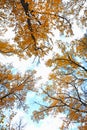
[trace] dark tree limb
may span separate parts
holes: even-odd
[[[31,18],[30,14],[29,5],[26,1],[25,3],[25,0],[20,0],[22,6],[27,17],[28,17],[27,20],[28,27],[31,33],[31,36],[35,44],[36,44],[36,40],[34,35],[33,32],[32,34],[33,30],[31,22]]]

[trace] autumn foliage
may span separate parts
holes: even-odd
[[[64,113],[66,117],[64,119],[63,124],[60,129],[62,130],[69,129],[71,124],[77,124],[78,129],[85,130],[87,129],[87,34],[83,35],[84,36],[78,38],[74,38],[75,30],[75,25],[77,25],[82,31],[86,29],[87,23],[87,19],[86,0],[73,0],[68,2],[61,0],[9,0],[11,1],[5,0],[1,0],[0,5],[1,9],[0,10],[1,29],[0,50],[0,55],[7,56],[11,56],[16,55],[20,58],[28,58],[34,56],[34,57],[43,58],[52,51],[52,57],[47,60],[46,64],[48,67],[52,67],[52,73],[49,75],[49,79],[47,83],[43,85],[40,89],[42,92],[43,101],[49,105],[43,105],[45,104],[36,102],[40,107],[39,111],[34,111],[33,115],[33,119],[38,120],[45,118],[45,115],[53,114],[55,117],[59,113]],[[12,109],[15,105],[24,107],[24,109],[26,105],[24,104],[27,92],[31,90],[34,91],[35,80],[34,76],[35,72],[33,71],[27,71],[23,76],[19,73],[13,74],[12,70],[13,66],[9,65],[5,65],[0,62],[0,110],[1,114],[0,121],[2,124],[5,117],[3,110],[8,109]],[[8,28],[12,28],[15,35],[13,40],[14,44],[9,41],[11,40],[2,39]],[[61,40],[57,39],[55,43],[52,38],[54,35],[53,30],[59,30],[59,35],[64,38]],[[56,44],[61,53],[57,51],[53,53],[53,48]],[[68,43],[64,41],[67,37],[71,39]],[[78,34],[79,36],[79,31]]]

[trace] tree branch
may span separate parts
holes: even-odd
[[[69,26],[71,30],[72,26],[70,22],[70,20],[69,20],[65,17],[54,13],[50,13],[37,11],[34,11],[35,13],[40,14],[48,15],[52,16],[56,16],[66,21],[69,25]]]
[[[68,56],[69,60],[74,64],[79,67],[83,69],[83,70],[87,72],[87,69],[83,66],[77,62],[72,59],[71,58],[69,54]]]
[[[33,32],[33,30],[31,22],[31,18],[30,14],[29,5],[26,1],[25,3],[25,0],[20,0],[23,8],[27,17],[27,19],[28,27],[31,33],[31,36],[35,44],[36,44],[36,40],[35,37],[32,32]]]

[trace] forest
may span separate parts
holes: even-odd
[[[33,110],[31,118],[32,120],[38,122],[44,119],[51,114],[54,117],[58,115],[59,113],[64,114],[63,122],[59,130],[70,130],[70,127],[73,123],[73,127],[75,124],[78,130],[87,130],[87,0],[42,0],[0,0],[0,45],[0,130],[21,130],[27,124],[23,123],[21,118],[17,127],[17,128],[11,125],[11,123],[16,114],[15,109],[23,109],[25,112],[28,111],[29,107],[26,103],[26,98],[28,93],[32,93],[32,92],[41,96],[41,100],[39,101],[36,100],[34,103],[38,106],[38,110]],[[47,82],[39,83],[39,87],[36,87],[37,82],[39,82],[44,77],[36,77],[38,71],[33,66],[32,70],[28,68],[22,75],[17,69],[15,73],[13,70],[15,69],[13,63],[7,63],[7,64],[3,61],[2,57],[6,58],[5,59],[13,57],[14,60],[15,55],[19,60],[20,62],[22,58],[25,62],[33,57],[33,62],[31,65],[35,63],[40,65],[43,59],[45,65],[47,69],[52,69],[48,77]],[[12,33],[14,33],[14,37],[12,40],[8,40],[8,36],[6,37],[5,35],[8,29],[12,29]],[[6,114],[9,110],[10,112],[8,119]],[[42,75],[44,70],[41,71]]]

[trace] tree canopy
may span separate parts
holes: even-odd
[[[15,1],[11,0],[9,3],[8,0],[4,0],[4,1],[1,0],[1,23],[2,25],[4,21],[5,23],[5,25],[3,25],[2,30],[3,34],[6,31],[7,27],[13,27],[13,29],[15,33],[15,37],[14,39],[17,44],[15,48],[17,51],[23,55],[23,51],[24,53],[25,51],[26,55],[31,56],[33,55],[42,57],[43,56],[50,50],[48,49],[52,49],[50,45],[51,43],[51,39],[49,38],[49,34],[52,34],[52,28],[56,28],[63,34],[68,35],[73,34],[73,30],[72,26],[74,22],[76,22],[82,28],[84,28],[86,25],[86,10],[84,6],[85,2],[85,0],[82,1],[82,2],[78,0],[78,1],[73,0],[72,2],[70,1],[65,3],[60,0],[47,0],[45,1],[41,0],[37,1],[31,0],[19,0]],[[80,14],[83,10],[85,14],[84,17]],[[74,20],[72,19],[75,19],[75,21]],[[9,18],[8,16],[9,14]]]
[[[52,57],[47,60],[46,64],[48,67],[52,67],[52,72],[49,76],[48,84],[42,85],[46,87],[40,87],[41,91],[44,96],[43,101],[46,101],[48,105],[44,105],[43,103],[37,103],[40,107],[39,111],[34,111],[33,115],[33,119],[38,120],[45,118],[45,115],[54,114],[54,116],[60,113],[65,113],[66,117],[61,128],[62,129],[69,128],[70,124],[77,123],[77,128],[86,130],[87,128],[87,69],[87,33],[78,39],[77,38],[73,38],[75,33],[75,27],[78,26],[82,31],[86,30],[87,22],[87,9],[86,11],[87,5],[86,0],[81,0],[83,1],[77,0],[68,1],[60,0],[9,0],[11,1],[5,0],[1,0],[0,5],[1,9],[0,10],[1,29],[0,50],[0,54],[6,56],[11,56],[16,55],[20,58],[28,58],[34,55],[35,57],[44,58],[50,51],[52,52],[55,45],[57,46],[61,53],[57,52],[57,51],[53,53]],[[19,105],[24,106],[23,104],[25,100],[28,90],[34,91],[35,79],[34,75],[35,71],[29,71],[22,75],[18,73],[14,74],[12,72],[12,65],[7,66],[0,63],[0,107],[1,115],[0,122],[2,123],[4,115],[2,110],[6,108],[12,108],[16,103],[18,107]],[[8,28],[12,28],[12,30],[15,35],[13,40],[14,44],[7,40],[2,38],[8,29]],[[64,40],[57,39],[55,43],[52,38],[55,33],[56,28],[59,32],[60,37],[64,36]],[[67,37],[73,39],[69,42],[63,42]],[[53,32],[54,28],[54,34]],[[50,83],[51,80],[51,85]],[[79,36],[79,32],[78,33]]]
[[[86,43],[87,37],[85,37],[75,42],[76,46],[73,48],[72,48],[68,51],[66,51],[66,49],[65,47],[61,48],[63,47],[60,48],[63,49],[65,48],[65,50],[62,50],[63,53],[61,57],[58,53],[54,55],[52,59],[49,59],[46,63],[47,66],[53,66],[52,72],[49,76],[49,80],[53,81],[51,85],[47,84],[45,84],[45,88],[42,87],[42,94],[45,94],[45,98],[42,99],[47,102],[48,102],[48,105],[40,104],[38,102],[36,103],[40,105],[40,111],[35,111],[34,114],[34,118],[37,120],[44,118],[45,114],[47,114],[47,115],[52,112],[52,114],[56,115],[58,113],[65,113],[66,117],[66,119],[64,119],[64,123],[61,129],[65,129],[63,128],[69,129],[69,127],[71,123],[75,123],[79,124],[79,129],[86,129],[87,127],[86,123],[87,117],[87,66],[87,60],[86,62],[87,56],[87,51],[84,50],[87,49],[87,47],[85,47]],[[79,43],[81,44],[76,44]],[[82,47],[81,45],[82,43]],[[65,44],[64,46],[66,46]],[[70,50],[72,49],[72,51]]]
[[[1,64],[0,67],[0,122],[1,126],[5,126],[3,124],[6,117],[7,117],[7,119],[11,117],[11,120],[14,114],[15,116],[14,108],[16,109],[20,108],[20,109],[22,108],[23,110],[27,110],[28,108],[25,102],[26,96],[28,91],[34,91],[34,87],[33,87],[35,83],[34,73],[35,73],[34,71],[28,72],[28,71],[22,76],[18,73],[14,74],[11,72],[12,68],[12,66],[6,66]],[[10,117],[7,116],[5,112],[6,110],[10,110]]]

